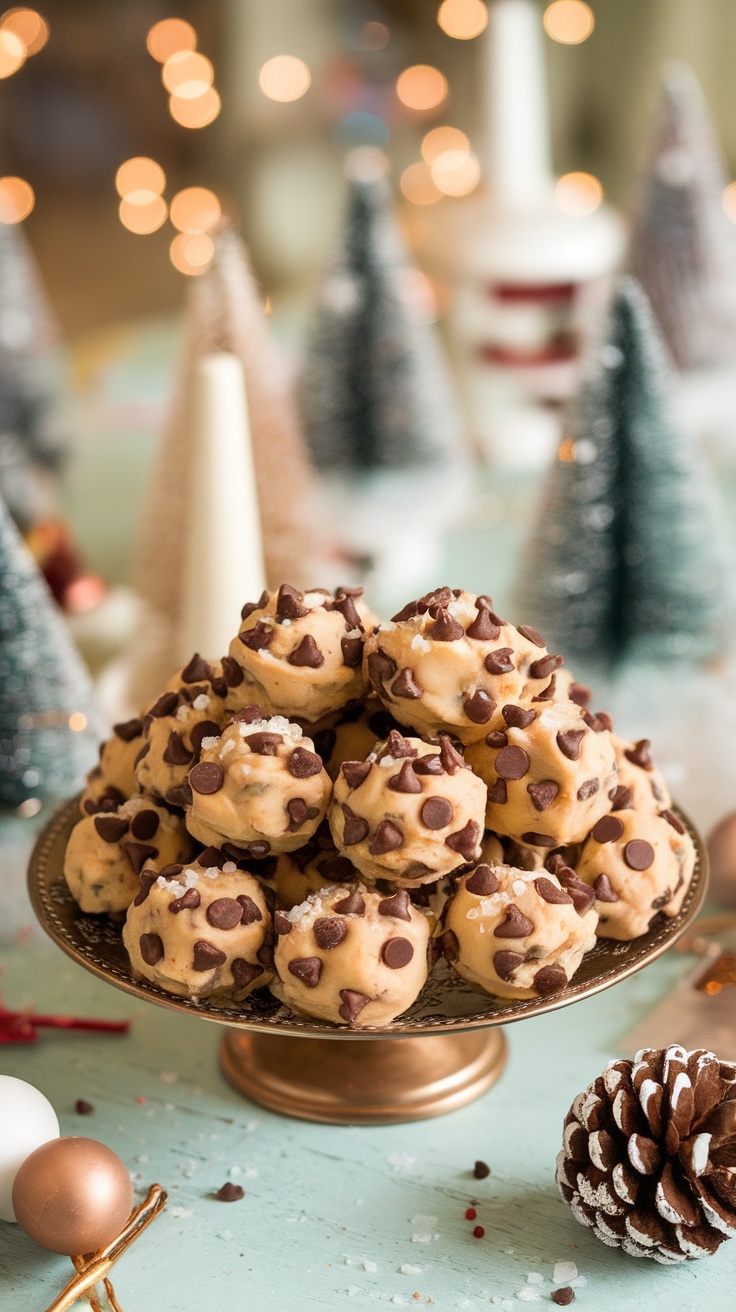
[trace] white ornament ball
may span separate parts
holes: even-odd
[[[15,1176],[24,1161],[41,1145],[60,1136],[59,1122],[51,1104],[41,1092],[29,1083],[11,1076],[0,1075],[0,1220],[16,1222],[11,1197]]]

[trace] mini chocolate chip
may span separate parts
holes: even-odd
[[[324,663],[324,655],[320,650],[312,634],[306,634],[297,646],[288,656],[288,663],[293,666],[316,669],[321,667]]]
[[[438,776],[444,774],[445,771],[439,754],[421,756],[412,762],[412,767],[415,773],[420,776]]]
[[[404,836],[401,830],[390,821],[384,820],[379,823],[369,848],[369,853],[374,856],[382,856],[401,847],[404,841]]]
[[[516,938],[526,937],[534,931],[534,923],[526,917],[515,904],[511,903],[507,908],[504,920],[498,924],[494,931],[494,936]]]
[[[486,1179],[490,1174],[490,1167],[483,1160],[477,1160],[474,1165],[473,1174],[476,1179]]]
[[[593,885],[595,892],[596,900],[604,902],[615,902],[619,900],[618,896],[613,889],[609,878],[605,873],[601,873],[596,878]]]
[[[534,831],[528,831],[522,834],[522,841],[530,846],[553,847],[557,845],[557,841],[554,836]]]
[[[537,718],[538,712],[515,705],[511,704],[504,705],[501,712],[504,720],[507,726],[517,728],[524,729]]]
[[[286,808],[289,818],[288,832],[292,833],[297,831],[309,820],[316,818],[319,814],[319,808],[309,807],[304,799],[299,797],[290,799],[287,803]]]
[[[539,995],[546,996],[559,991],[565,987],[568,981],[564,968],[558,964],[551,964],[541,968],[534,976],[533,983]]]
[[[482,641],[489,641],[496,640],[500,634],[500,627],[493,620],[489,609],[478,604],[477,615],[466,631],[466,636],[472,639]]]
[[[210,903],[206,910],[206,918],[209,924],[220,930],[230,930],[240,923],[242,910],[239,904],[233,897],[221,897]]]
[[[241,619],[245,620],[258,609],[263,609],[268,605],[269,597],[268,591],[264,590],[257,602],[250,603],[246,603],[241,610]]]
[[[221,869],[225,863],[227,858],[225,853],[219,848],[212,846],[207,846],[196,858],[196,862],[203,868],[216,868]]]
[[[427,631],[427,637],[435,641],[446,642],[456,641],[464,637],[464,630],[461,624],[444,608],[440,608],[437,617]]]
[[[453,963],[459,959],[459,941],[453,930],[446,930],[441,934],[440,939],[442,953],[448,962]]]
[[[398,889],[395,894],[380,901],[378,905],[378,915],[411,921],[410,901],[407,889]]]
[[[618,840],[624,832],[624,824],[617,816],[611,815],[605,815],[598,820],[591,832],[591,836],[600,844],[604,844]]]
[[[659,813],[662,818],[666,819],[669,824],[675,829],[678,834],[683,835],[686,831],[685,827],[677,816],[670,809],[665,809]]]
[[[649,751],[651,743],[649,739],[642,739],[635,743],[633,747],[624,750],[625,757],[632,763],[646,770],[653,770],[653,763]]]
[[[612,805],[612,810],[616,811],[624,809],[630,809],[633,805],[633,795],[631,789],[623,785],[619,785],[609,793],[609,799]]]
[[[240,632],[238,636],[241,643],[251,650],[257,652],[269,648],[274,635],[274,626],[259,620],[253,628]]]
[[[559,786],[555,781],[549,780],[543,780],[538,783],[527,785],[527,791],[537,812],[543,812],[549,807],[559,794]]]
[[[84,1099],[77,1099],[74,1106],[75,1113],[79,1115],[88,1115],[94,1113],[94,1105]]]
[[[188,781],[192,789],[202,795],[210,795],[216,793],[224,784],[224,770],[217,762],[200,762],[189,771]]]
[[[235,900],[240,908],[240,924],[247,925],[262,921],[263,917],[261,910],[252,898],[246,894],[238,894]]]
[[[356,789],[364,782],[371,770],[373,763],[369,760],[364,761],[344,761],[340,767],[348,786],[351,790]]]
[[[445,840],[445,845],[462,856],[467,861],[471,861],[477,858],[478,841],[480,837],[480,827],[476,822],[471,820],[460,830],[448,836]]]
[[[530,758],[525,750],[517,746],[509,745],[501,749],[495,759],[494,766],[498,775],[502,778],[509,780],[519,780],[527,773],[530,763]]]
[[[370,828],[367,820],[355,814],[347,804],[343,802],[342,809],[344,819],[343,834],[343,842],[345,846],[352,846],[363,841],[367,836]]]
[[[140,889],[133,901],[133,905],[138,906],[143,904],[149,895],[151,887],[156,881],[159,876],[159,872],[152,870],[142,871],[139,877],[140,885]]]
[[[460,751],[455,747],[448,735],[444,734],[439,734],[440,754],[440,761],[445,771],[450,774],[454,774],[458,769],[465,768],[466,764],[464,757]]]
[[[205,940],[198,940],[194,945],[193,950],[192,969],[197,972],[205,972],[224,964],[227,958],[226,953],[220,950],[216,946]]]
[[[228,688],[238,687],[243,682],[244,676],[243,670],[233,658],[229,656],[224,656],[221,661],[224,677]]]
[[[550,880],[543,876],[534,879],[534,885],[539,895],[549,904],[572,904],[572,899],[568,893]]]
[[[164,956],[164,946],[161,936],[155,933],[145,933],[140,936],[139,945],[141,956],[144,963],[150,966],[156,965]]]
[[[655,857],[654,847],[646,840],[636,839],[627,843],[623,852],[624,861],[632,870],[643,871],[651,866]]]
[[[97,833],[104,842],[112,844],[118,842],[128,830],[129,822],[121,817],[101,814],[95,816],[93,823]]]
[[[344,664],[349,668],[356,668],[360,666],[362,662],[363,648],[363,639],[359,637],[353,637],[343,636],[341,639],[341,650]]]
[[[555,699],[556,685],[556,676],[554,673],[549,682],[544,689],[532,698],[533,702],[539,702],[552,701]]]
[[[495,650],[487,655],[484,661],[484,667],[489,674],[498,675],[512,671],[515,667],[511,658],[513,654],[513,649],[509,647],[503,647]]]
[[[333,911],[343,915],[363,916],[365,912],[365,901],[362,895],[356,889],[352,889],[348,895],[333,905]]]
[[[595,902],[595,894],[594,889],[582,881],[571,871],[567,874],[563,873],[567,868],[563,867],[557,870],[558,879],[572,899],[576,912],[583,917]]]
[[[496,952],[493,957],[493,966],[500,979],[504,981],[508,981],[513,973],[524,961],[524,957],[521,954],[508,950]]]
[[[479,689],[463,703],[463,709],[466,716],[473,724],[486,724],[492,717],[496,704],[485,691]]]
[[[440,797],[430,797],[423,804],[420,811],[420,817],[423,825],[430,830],[437,830],[445,828],[451,823],[454,813],[452,805],[447,799]]]
[[[409,880],[424,880],[429,876],[436,878],[436,873],[435,869],[420,861],[411,861],[406,866],[403,873],[403,878]]]
[[[309,614],[309,609],[303,605],[304,595],[289,584],[282,584],[278,591],[276,605],[276,614],[279,619],[286,619],[293,620],[302,618]]]
[[[422,792],[422,786],[413,769],[413,761],[405,760],[399,772],[389,778],[387,787],[393,791],[409,794],[417,794]]]
[[[126,855],[133,871],[136,875],[140,874],[147,861],[158,856],[158,850],[155,846],[127,841],[122,843],[122,848]]]
[[[152,838],[158,830],[160,821],[157,812],[151,809],[143,809],[133,816],[130,826],[131,832],[135,838],[142,841],[146,841]]]
[[[303,747],[296,747],[290,754],[286,762],[287,769],[292,776],[299,779],[303,779],[320,774],[323,767],[319,756]]]
[[[277,755],[279,747],[284,740],[282,734],[265,731],[260,731],[246,736],[244,740],[252,753],[264,756],[273,757]]]
[[[189,888],[178,898],[171,901],[168,906],[169,913],[177,914],[184,910],[190,909],[193,910],[200,906],[201,898],[199,891],[195,888]]]
[[[231,723],[241,723],[252,724],[267,717],[265,713],[261,707],[254,705],[248,705],[232,715]]]
[[[481,897],[491,896],[499,889],[500,883],[494,871],[486,864],[479,864],[466,880],[465,887],[468,892]]]
[[[579,759],[581,744],[582,740],[586,733],[586,729],[573,729],[575,730],[559,731],[556,736],[556,740],[558,748],[566,758],[574,761]]]
[[[288,963],[288,970],[307,987],[314,988],[319,984],[322,968],[322,960],[318,957],[308,957],[304,958],[295,958]]]
[[[417,601],[410,601],[398,612],[390,618],[392,623],[400,623],[410,619],[419,613]]]
[[[158,874],[165,879],[170,879],[175,878],[183,871],[184,867],[182,863],[170,863],[161,868]]]
[[[136,718],[113,725],[113,733],[124,742],[130,742],[142,735],[143,729],[143,725],[141,719]]]
[[[381,753],[381,756],[389,755],[396,759],[408,758],[412,759],[418,756],[417,750],[398,730],[391,730],[388,736],[385,748]]]
[[[385,965],[392,970],[403,968],[412,960],[414,953],[414,947],[408,939],[401,937],[387,939],[381,950],[381,956]]]
[[[591,698],[591,689],[586,685],[574,681],[570,686],[568,692],[568,696],[571,701],[583,708],[587,707]]]
[[[545,641],[536,629],[528,625],[517,626],[517,631],[538,647],[545,647]]]
[[[376,652],[372,652],[368,658],[368,672],[371,683],[375,690],[380,693],[383,691],[383,685],[391,680],[397,671],[397,664],[386,652],[379,648]]]
[[[250,986],[257,977],[263,974],[263,966],[252,963],[242,958],[235,958],[231,964],[231,970],[233,977],[235,987],[239,990]]]
[[[551,1297],[552,1302],[559,1306],[568,1306],[575,1298],[575,1290],[570,1286],[563,1286],[552,1292]]]
[[[212,669],[208,662],[204,660],[198,652],[195,652],[190,660],[181,671],[181,676],[182,682],[189,684],[198,682],[211,680],[213,673]]]
[[[357,991],[348,989],[340,990],[341,1005],[339,1009],[339,1016],[348,1023],[353,1024],[364,1008],[371,1000],[368,996]]]
[[[413,672],[409,667],[404,667],[393,682],[390,689],[392,696],[404,699],[421,699],[424,692],[414,678]]]
[[[332,609],[338,611],[342,614],[345,621],[345,625],[348,630],[353,630],[357,628],[363,629],[362,622],[353,597],[350,593],[340,593],[335,599],[331,606]]]
[[[286,936],[291,933],[294,927],[293,923],[283,911],[277,910],[274,916],[274,928],[277,935],[281,937]]]
[[[195,756],[198,758],[201,752],[203,739],[212,737],[219,738],[222,732],[221,728],[215,721],[209,720],[205,720],[193,726],[190,733],[190,738]]]
[[[585,801],[598,792],[600,784],[598,778],[593,778],[583,782],[578,789],[576,795],[578,801]]]
[[[233,1202],[241,1200],[244,1196],[244,1189],[239,1185],[235,1184],[230,1181],[226,1181],[214,1195],[216,1200],[226,1202]]]
[[[612,730],[613,726],[612,720],[609,714],[604,711],[600,711],[593,715],[586,709],[583,709],[582,716],[585,722],[596,733]]]
[[[193,758],[193,752],[185,746],[182,736],[179,732],[171,731],[169,736],[166,748],[163,755],[163,761],[168,764],[177,765],[185,765],[190,763]]]
[[[547,678],[564,663],[564,658],[558,654],[549,654],[544,657],[538,659],[530,664],[529,671],[530,678],[539,679]]]
[[[166,717],[174,713],[179,703],[179,698],[176,692],[170,691],[162,694],[148,711],[147,715],[154,718],[161,718]]]
[[[331,950],[343,942],[347,934],[348,928],[344,920],[339,917],[320,917],[314,923],[313,930],[316,943],[319,948],[326,950]]]

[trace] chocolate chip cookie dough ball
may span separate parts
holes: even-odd
[[[618,784],[612,802],[614,810],[632,809],[657,813],[671,807],[671,797],[666,783],[660,771],[655,767],[650,754],[650,740],[642,739],[634,743],[629,743],[614,734],[612,738],[618,766]]]
[[[183,807],[187,799],[186,779],[190,769],[199,759],[203,740],[219,735],[222,725],[229,716],[226,707],[226,690],[217,691],[210,683],[182,686],[178,691],[165,691],[148,710],[144,718],[144,741],[136,767],[136,776],[139,790],[166,801],[172,805]]]
[[[136,718],[113,726],[113,735],[101,745],[99,764],[91,770],[87,777],[87,783],[80,800],[80,809],[83,815],[92,815],[102,811],[112,811],[138,791],[135,773],[135,764],[143,745],[143,719]]]
[[[221,660],[206,660],[196,651],[187,664],[173,674],[167,683],[165,691],[178,691],[183,687],[191,687],[195,685],[210,685],[219,697],[225,698],[231,690],[238,688],[243,681],[244,676],[239,666],[228,655]]]
[[[328,817],[336,848],[353,863],[367,880],[388,879],[408,888],[435,881],[479,858],[485,805],[485,788],[447,736],[441,735],[439,747],[414,738],[405,738],[394,731],[380,748],[362,761],[345,761],[336,780]]]
[[[271,990],[294,1011],[329,1022],[358,1028],[386,1026],[410,1007],[426,982],[429,926],[426,916],[412,905],[405,889],[389,897],[359,885],[334,886],[313,895],[289,912],[277,912],[275,918],[276,937],[275,962],[278,977]]]
[[[139,890],[128,911],[122,936],[134,973],[170,993],[193,998],[219,996],[240,1001],[273,978],[272,918],[263,891],[255,877],[238,870],[234,862],[206,868],[198,861],[187,866],[172,865],[159,872],[144,870],[139,881]]]
[[[189,799],[186,823],[191,834],[204,844],[232,843],[259,856],[298,849],[314,834],[325,815],[332,784],[313,748],[312,740],[303,736],[301,727],[280,716],[265,718],[259,707],[248,707],[238,714],[217,739],[205,739],[199,762],[188,774]]]
[[[500,706],[509,701],[536,702],[554,697],[556,670],[562,665],[563,657],[547,653],[542,637],[530,626],[513,627],[493,613],[491,599],[444,587],[408,604],[388,623],[379,624],[366,640],[366,667],[371,686],[397,720],[425,736],[449,731],[465,744],[481,740],[490,729],[500,723]]]
[[[576,868],[577,877],[594,889],[600,922],[598,932],[601,937],[627,941],[647,932],[653,919],[660,913],[672,918],[679,913],[694,870],[695,854],[693,842],[678,816],[667,808],[660,814],[623,809],[602,817],[593,828],[584,846]]]
[[[506,998],[529,998],[554,994],[564,988],[580,965],[583,955],[595,945],[598,915],[590,902],[581,913],[556,876],[546,871],[524,871],[507,866],[490,867],[482,863],[458,881],[457,892],[446,908],[442,941],[443,953],[461,977],[493,995]]]
[[[188,860],[195,847],[184,826],[182,818],[155,804],[148,797],[134,796],[114,811],[91,815],[80,821],[72,831],[65,854],[64,875],[73,897],[83,912],[116,915],[124,913],[139,889],[139,875],[144,866],[157,871],[170,864]]]
[[[575,705],[551,702],[540,706],[521,706],[512,702],[501,707],[503,729],[490,731],[484,741],[467,749],[468,762],[487,785],[487,827],[528,847],[550,848],[581,841],[598,818],[611,808],[609,794],[617,785],[617,768],[610,733],[589,728]]]
[[[365,690],[362,662],[365,626],[373,619],[361,599],[362,589],[338,589],[334,596],[320,589],[302,593],[285,583],[273,594],[264,593],[257,603],[244,606],[242,628],[230,646],[230,656],[243,671],[243,684],[233,691],[229,705],[239,708],[249,703],[258,703],[267,712],[313,723],[342,709],[349,701],[362,698]]]

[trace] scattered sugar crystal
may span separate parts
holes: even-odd
[[[527,1275],[527,1284],[541,1286],[544,1282],[544,1277],[541,1273],[535,1272],[529,1272]]]
[[[313,609],[324,605],[325,601],[329,599],[324,593],[316,591],[304,593],[303,602],[308,608]]]
[[[289,627],[292,622],[289,618],[285,618],[281,620],[281,626],[284,627]]]
[[[421,1274],[422,1268],[412,1263],[404,1263],[399,1268],[399,1273],[407,1275],[417,1275]]]
[[[516,878],[513,883],[512,888],[515,895],[519,896],[523,895],[526,890],[526,885],[524,881]]]
[[[416,1157],[402,1151],[398,1151],[389,1155],[386,1160],[389,1165],[396,1170],[408,1170],[416,1163]]]
[[[508,1255],[515,1255],[515,1248],[507,1248],[503,1251]],[[495,1173],[497,1179],[500,1178],[498,1170]]]
[[[568,1260],[561,1260],[554,1263],[553,1280],[555,1284],[562,1285],[568,1284],[578,1276],[578,1270],[575,1262]]]
[[[539,1301],[540,1297],[539,1287],[527,1285],[517,1292],[515,1296],[518,1301],[526,1302]]]
[[[388,753],[378,761],[379,766],[385,768],[390,768],[396,765],[396,759]]]
[[[404,1297],[398,1294],[394,1294],[391,1298],[391,1303],[395,1305],[406,1305],[406,1301]]]
[[[188,1209],[182,1206],[177,1206],[170,1209],[170,1215],[176,1219],[187,1219],[192,1217],[193,1213],[191,1209]]]
[[[209,750],[215,746],[219,742],[219,737],[211,735],[203,737],[201,744],[202,750]],[[233,745],[231,741],[229,746]]]
[[[223,864],[222,868],[222,872],[227,874],[236,873],[237,871],[237,864],[232,861],[228,861]]]
[[[375,1273],[378,1269],[377,1264],[373,1261],[369,1259],[364,1259],[362,1262],[363,1269],[369,1273]]]
[[[410,1220],[410,1224],[423,1225],[427,1225],[432,1227],[436,1226],[438,1219],[436,1216],[432,1216],[420,1214],[415,1214]]]
[[[233,1177],[237,1176],[241,1174],[241,1167],[237,1165],[232,1165],[228,1170],[228,1174]]]
[[[206,710],[210,704],[210,697],[205,693],[201,693],[193,700],[192,705],[195,710],[200,711]]]
[[[186,720],[188,716],[190,707],[186,704],[182,704],[177,710],[174,717],[177,721],[182,722]]]
[[[430,651],[430,643],[418,632],[413,638],[410,645],[412,649],[424,652]]]

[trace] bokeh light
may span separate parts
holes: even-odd
[[[390,136],[389,128],[383,120],[376,115],[363,111],[353,111],[339,119],[333,130],[333,140],[340,149],[349,150],[362,146],[384,147],[388,143]]]
[[[405,198],[413,204],[423,206],[430,205],[441,199],[442,193],[433,180],[430,165],[423,161],[418,161],[408,166],[402,173],[400,181],[400,189]]]
[[[184,20],[176,18],[169,18],[157,22],[148,32],[146,43],[148,51],[154,59],[163,64],[172,56],[183,51],[191,51],[195,49],[197,40],[194,28]]]
[[[20,37],[10,30],[0,27],[0,79],[7,78],[17,71],[23,64],[26,58],[26,48]]]
[[[480,167],[476,158],[468,152],[454,149],[440,153],[431,166],[431,173],[434,183],[445,196],[459,197],[470,194],[478,184],[480,177]]]
[[[69,728],[74,732],[82,732],[86,729],[88,721],[86,715],[80,711],[72,713],[69,717]]]
[[[488,10],[482,0],[444,0],[439,9],[437,19],[440,28],[450,37],[461,40],[469,40],[480,34],[488,24]]]
[[[280,102],[291,102],[303,97],[311,83],[311,72],[303,60],[291,55],[279,55],[270,59],[261,67],[259,75],[259,84],[262,91],[267,98]]]
[[[424,136],[421,146],[421,151],[423,158],[428,164],[432,164],[441,154],[453,150],[469,153],[470,144],[467,135],[459,129],[449,126],[441,126],[431,130]]]
[[[435,67],[427,65],[414,65],[404,70],[397,79],[396,89],[399,100],[408,108],[419,111],[430,111],[445,100],[448,88],[446,77]]]
[[[546,32],[555,41],[565,44],[578,44],[586,40],[594,30],[595,18],[591,8],[582,0],[555,0],[544,12],[543,21]]]
[[[162,69],[162,80],[167,90],[181,99],[195,99],[203,95],[211,86],[214,79],[214,71],[211,61],[198,52],[182,51],[171,56],[165,63]]]
[[[214,253],[214,244],[210,236],[206,234],[196,234],[180,233],[173,240],[170,247],[170,259],[175,268],[180,272],[189,276],[196,276],[204,272]]]
[[[377,21],[368,21],[362,26],[360,37],[360,49],[367,51],[375,51],[384,49],[388,43],[390,36],[389,30],[385,23]]]
[[[173,119],[183,127],[191,129],[199,129],[205,127],[216,119],[221,109],[221,99],[214,87],[208,87],[205,93],[194,99],[180,98],[178,94],[171,95],[169,101],[169,110]]]
[[[176,194],[170,203],[169,214],[173,226],[183,233],[200,234],[209,231],[217,222],[221,215],[221,207],[219,199],[211,190],[201,187],[189,187]]]
[[[726,215],[731,222],[736,223],[736,183],[731,183],[724,190],[722,196],[722,206]]]
[[[0,223],[7,224],[14,224],[20,222],[28,216],[32,210],[35,202],[35,197],[33,189],[28,182],[18,176],[6,176],[0,178]]]
[[[138,235],[145,235],[153,232],[160,228],[167,218],[167,204],[161,196],[156,196],[145,204],[134,203],[127,197],[121,200],[118,211],[121,222],[129,231]]]
[[[603,199],[603,188],[599,180],[591,174],[583,172],[572,172],[559,178],[555,190],[556,203],[563,212],[574,217],[583,217],[592,213],[599,207]]]
[[[147,157],[134,157],[124,162],[117,170],[115,184],[119,195],[135,204],[148,204],[164,191],[166,181],[164,171],[158,163]]]
[[[390,170],[390,160],[384,150],[377,146],[371,145],[360,145],[349,151],[344,160],[344,172],[347,177],[356,181],[374,181],[389,174]]]
[[[20,39],[27,56],[36,54],[44,47],[48,40],[49,34],[49,28],[47,22],[37,11],[27,8],[14,8],[5,12],[0,19],[0,28],[13,33]]]

